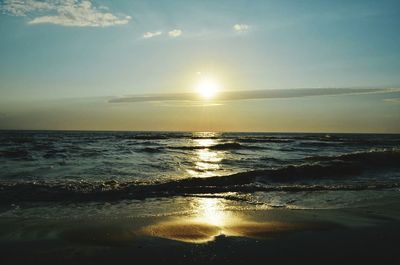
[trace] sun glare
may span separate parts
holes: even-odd
[[[198,93],[205,99],[210,99],[216,96],[216,95],[220,89],[220,86],[216,80],[209,78],[203,78],[196,84],[195,88]]]

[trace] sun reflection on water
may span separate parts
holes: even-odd
[[[209,177],[219,175],[215,172],[221,169],[220,163],[224,157],[224,152],[220,151],[213,150],[209,147],[215,146],[214,145],[218,144],[218,140],[211,138],[216,136],[213,134],[207,133],[201,137],[212,137],[210,138],[206,138],[194,139],[194,145],[199,149],[195,149],[194,154],[192,158],[194,161],[194,169],[187,170],[189,174],[193,177],[203,177],[201,178]]]
[[[260,220],[242,213],[238,211],[237,204],[232,208],[231,202],[222,198],[192,197],[189,202],[189,207],[191,214],[181,217],[172,218],[168,220],[145,227],[140,231],[145,235],[179,241],[183,242],[200,244],[212,241],[220,236],[231,237],[244,237],[258,239],[266,239],[286,233],[298,231],[321,229],[330,229],[338,227],[330,223],[300,222],[284,222],[278,220],[274,221],[268,218],[264,217]]]
[[[214,139],[210,139],[207,138],[203,139],[194,139],[194,141],[197,146],[204,147],[208,147],[216,144],[216,140]]]
[[[227,223],[228,219],[227,213],[224,210],[224,205],[221,199],[211,198],[196,198],[193,205],[197,212],[197,214],[194,218],[195,221],[199,222],[208,223],[206,224],[222,227]]]

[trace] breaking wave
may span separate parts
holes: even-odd
[[[258,170],[217,177],[201,178],[189,178],[163,182],[155,182],[151,183],[127,181],[123,182],[114,181],[98,182],[73,181],[63,182],[48,182],[44,181],[38,182],[0,182],[0,202],[4,204],[24,201],[28,202],[43,201],[111,201],[127,199],[143,199],[151,197],[158,197],[181,196],[197,194],[231,192],[254,192],[261,191],[265,192],[282,191],[293,192],[331,190],[359,190],[400,188],[400,178],[393,178],[380,181],[375,179],[371,181],[365,180],[348,183],[335,180],[350,179],[368,173],[397,172],[400,167],[400,151],[396,149],[383,149],[364,152],[351,153],[335,156],[319,156],[307,158],[305,163],[263,170]],[[319,182],[314,180],[331,180],[328,182]],[[313,180],[307,184],[307,180]]]

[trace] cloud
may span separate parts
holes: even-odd
[[[356,94],[383,93],[389,93],[397,90],[390,89],[374,88],[302,88],[298,89],[279,89],[261,90],[239,91],[230,91],[220,92],[216,98],[217,101],[234,101],[243,100],[266,99],[277,99],[294,98],[314,96],[324,96],[335,95]],[[114,98],[108,101],[112,103],[141,102],[150,102],[181,101],[199,101],[200,99],[198,95],[194,93],[173,93],[168,94],[152,94],[139,96],[135,96]]]
[[[163,34],[162,31],[157,31],[153,32],[146,32],[143,34],[143,38],[147,39],[159,36]],[[174,38],[178,37],[182,35],[182,30],[178,29],[174,29],[168,32],[168,36]]]
[[[158,32],[145,32],[143,36],[143,38],[151,38],[162,35],[162,32],[160,31],[156,31]]]
[[[394,103],[398,103],[399,105],[400,101],[400,98],[387,98],[389,99],[384,99],[385,102]]]
[[[25,16],[29,13],[37,11],[48,11],[53,9],[53,4],[47,1],[24,0],[4,0],[3,4],[1,5],[0,10],[4,13],[15,16]]]
[[[244,24],[236,24],[233,26],[233,30],[240,33],[248,31],[250,27],[248,26],[250,25]]]
[[[168,35],[171,37],[178,37],[182,35],[182,30],[178,29],[174,29],[174,30],[168,32]]]
[[[90,0],[46,0],[42,1],[34,0],[5,0],[0,7],[0,11],[7,14],[15,16],[27,16],[31,18],[28,24],[53,24],[74,27],[104,27],[127,24],[131,20],[131,16],[120,15],[116,15],[109,12],[107,7],[103,6],[95,7]]]

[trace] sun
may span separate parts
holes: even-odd
[[[210,99],[216,96],[216,95],[220,89],[220,85],[219,84],[216,80],[209,77],[205,77],[200,80],[199,81],[195,86],[196,91],[200,94],[199,95],[205,99]]]

